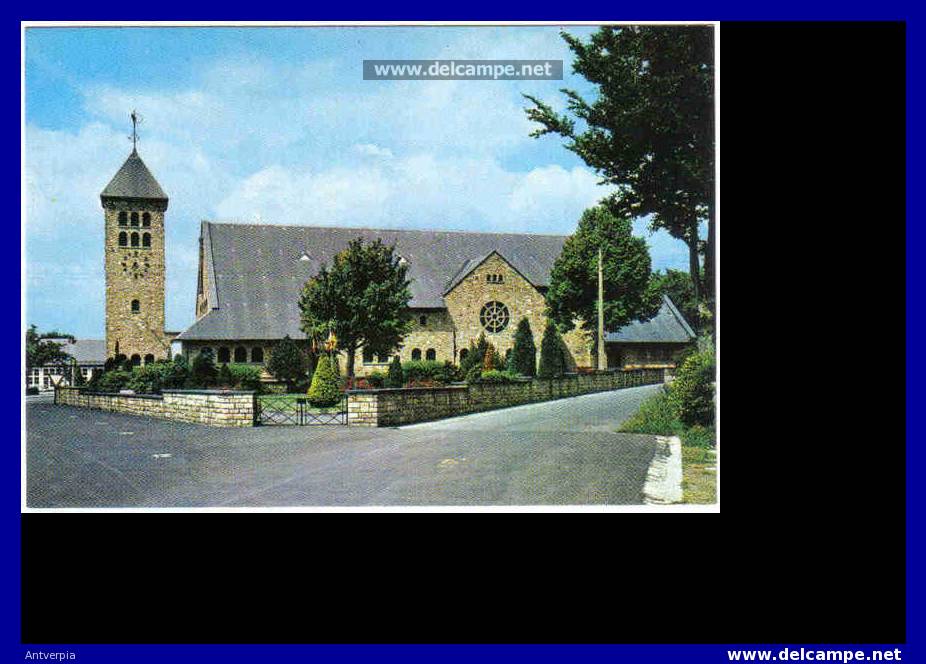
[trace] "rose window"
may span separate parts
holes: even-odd
[[[507,327],[510,318],[508,309],[506,305],[500,302],[493,301],[483,305],[480,315],[480,321],[483,327],[490,333],[497,333],[502,331]]]

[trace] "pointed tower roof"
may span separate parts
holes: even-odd
[[[120,169],[101,193],[101,198],[104,202],[108,199],[126,198],[135,199],[143,199],[166,202],[168,197],[145,164],[134,148],[130,155]]]

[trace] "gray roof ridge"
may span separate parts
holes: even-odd
[[[663,300],[668,306],[673,316],[677,319],[688,334],[693,338],[697,336],[669,296],[664,293],[663,296]]]
[[[565,234],[541,233],[523,233],[511,231],[481,231],[433,228],[392,228],[361,226],[319,225],[271,223],[256,223],[234,220],[214,220],[203,220],[203,222],[213,225],[230,226],[273,227],[296,228],[331,229],[367,231],[412,232],[435,233],[448,233],[482,235],[504,235],[560,238],[569,237]]]

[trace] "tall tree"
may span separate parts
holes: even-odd
[[[349,243],[348,248],[336,255],[330,268],[323,265],[316,276],[306,283],[299,303],[302,314],[302,329],[310,339],[323,339],[333,334],[338,348],[347,354],[347,377],[352,380],[357,350],[362,347],[376,354],[388,355],[395,352],[410,329],[409,304],[411,297],[407,275],[408,265],[395,254],[394,247],[383,244],[380,240],[365,245],[360,237]]]
[[[604,182],[617,186],[613,204],[637,217],[651,215],[651,229],[664,229],[689,246],[689,271],[696,301],[702,301],[699,251],[705,250],[704,285],[712,302],[715,223],[714,178],[713,28],[698,26],[604,26],[591,36],[588,44],[566,32],[562,36],[575,55],[573,71],[598,87],[595,99],[589,102],[573,90],[565,89],[569,114],[558,114],[551,106],[527,94],[533,106],[525,110],[529,118],[543,126],[530,134],[535,137],[555,132],[567,139],[566,146],[603,176]],[[708,230],[706,248],[699,242],[699,223],[707,221]],[[582,122],[582,131],[576,129],[576,118]]]
[[[645,240],[632,235],[631,223],[628,218],[615,216],[607,206],[601,205],[584,211],[575,233],[566,240],[561,253],[554,264],[546,297],[548,317],[564,330],[573,329],[577,317],[592,325],[598,318],[598,271],[599,249],[601,250],[604,293],[604,321],[606,329],[615,330],[635,320],[647,320],[656,314],[659,308],[659,292],[651,271],[651,262]]]

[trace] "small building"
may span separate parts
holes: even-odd
[[[30,367],[26,368],[26,388],[36,388],[41,392],[53,391],[56,385],[68,386],[74,384],[74,372],[79,370],[85,381],[89,381],[96,372],[102,370],[107,358],[105,340],[99,339],[80,339],[72,341],[66,338],[54,339],[49,340],[61,345],[63,351],[71,357],[73,361]]]
[[[656,316],[645,322],[638,321],[605,335],[606,350],[609,367],[636,368],[670,368],[676,366],[678,358],[695,340],[696,334],[669,297],[664,295],[662,305]]]

